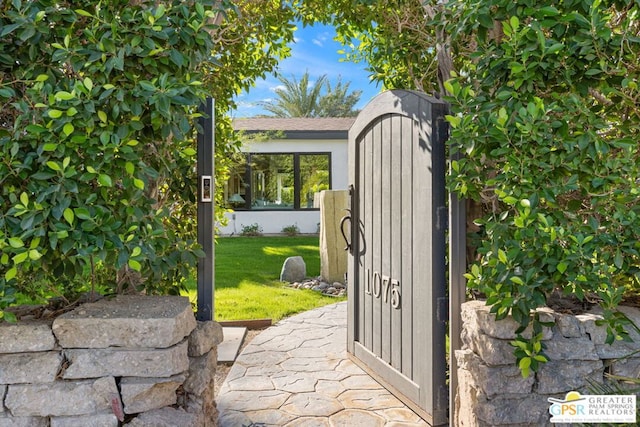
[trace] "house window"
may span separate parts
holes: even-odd
[[[250,154],[251,181],[251,209],[290,209],[294,208],[294,174],[293,155],[287,154]]]
[[[299,209],[309,209],[314,208],[314,203],[315,195],[324,190],[330,189],[330,174],[329,155],[307,154],[299,154],[299,166],[300,184],[298,187],[300,203]]]
[[[225,200],[227,207],[237,210],[273,210],[314,209],[314,200],[317,193],[331,188],[330,165],[330,153],[248,153],[243,161],[231,168],[231,176],[225,188]]]

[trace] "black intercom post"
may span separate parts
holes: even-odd
[[[198,259],[197,274],[197,311],[196,318],[201,321],[209,321],[214,319],[214,196],[215,192],[214,169],[214,128],[215,124],[214,117],[214,102],[213,98],[207,98],[206,103],[200,108],[204,116],[199,121],[201,129],[198,133],[197,142],[197,165],[198,187],[197,222],[198,242],[206,257]]]

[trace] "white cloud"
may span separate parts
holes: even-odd
[[[237,99],[236,103],[238,107],[251,107],[255,105],[254,102],[250,102],[238,100]]]
[[[325,42],[330,39],[329,33],[327,32],[322,32],[312,39],[312,43],[320,47],[324,47]]]

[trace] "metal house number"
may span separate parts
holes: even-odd
[[[378,271],[373,272],[373,278],[369,269],[366,269],[365,274],[365,294],[372,295],[376,298],[382,298],[383,302],[386,303],[391,302],[391,306],[395,309],[399,309],[401,305],[400,281],[389,277],[390,276],[382,275]]]

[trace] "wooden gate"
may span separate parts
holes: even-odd
[[[445,340],[447,313],[445,267],[445,236],[448,213],[445,201],[445,154],[446,124],[444,120],[446,103],[418,92],[395,90],[380,94],[360,113],[349,133],[350,214],[343,220],[343,227],[350,223],[348,247],[350,253],[348,275],[349,295],[348,351],[355,361],[433,426],[447,424],[448,392],[446,384],[446,357]]]

